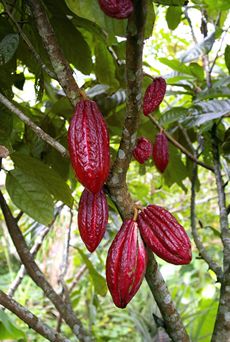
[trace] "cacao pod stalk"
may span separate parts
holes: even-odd
[[[112,243],[109,249],[106,264],[106,278],[109,290],[112,296],[115,305],[120,308],[125,308],[138,290],[145,274],[147,263],[147,253],[138,229],[137,224],[134,220],[131,219],[124,222]]]
[[[148,247],[157,255],[164,260],[172,264],[181,265],[190,263],[192,258],[191,251],[191,244],[188,236],[184,229],[178,222],[172,214],[162,207],[155,205],[149,205],[140,212],[137,219],[138,226],[140,230],[143,239]]]

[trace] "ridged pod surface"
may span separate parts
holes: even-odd
[[[175,217],[172,214],[162,207],[155,205],[149,205],[139,213],[137,221],[142,237],[148,247],[157,255],[164,260],[170,263],[178,265],[186,264],[190,263],[192,258],[191,251],[191,246],[189,238],[183,227],[179,224]]]
[[[147,160],[148,160],[152,153],[152,144],[148,139],[144,137],[141,137],[137,139],[137,142],[135,147],[133,151],[133,155],[136,160],[140,163],[142,164]]]
[[[137,224],[134,220],[131,219],[124,222],[112,243],[109,249],[106,264],[106,278],[109,290],[112,296],[115,305],[120,308],[125,308],[138,290],[145,274],[147,263],[147,255],[146,250],[138,229]]]
[[[103,237],[105,232],[106,226],[108,222],[108,207],[106,197],[102,189],[98,194],[94,194],[85,189],[82,194],[80,199],[78,213],[78,224],[80,235],[88,250],[92,252],[97,248]]]
[[[104,13],[109,16],[118,19],[124,19],[129,17],[133,11],[133,9],[134,9],[132,0],[99,0],[99,4]]]
[[[155,140],[153,147],[153,159],[158,170],[162,173],[164,172],[168,164],[169,160],[169,149],[168,142],[167,138],[164,133],[158,133]]]
[[[77,178],[87,189],[93,193],[96,193],[100,191],[109,174],[110,162],[109,141],[109,137],[105,121],[97,105],[94,101],[86,100],[82,100],[77,104],[76,109],[70,124],[68,132],[68,143],[71,162]]]
[[[166,92],[166,83],[164,79],[165,78],[159,77],[154,79],[152,83],[148,86],[145,92],[143,102],[143,112],[145,116],[149,115],[150,113],[155,111],[163,100]]]

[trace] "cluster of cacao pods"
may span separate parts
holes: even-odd
[[[172,214],[162,207],[155,205],[149,205],[138,213],[137,220],[131,219],[124,221],[124,222],[112,243],[109,249],[106,264],[106,275],[107,283],[115,305],[120,308],[125,308],[136,293],[140,287],[146,271],[148,258],[146,246],[162,259],[172,264],[181,265],[190,263],[191,259],[191,246],[190,241],[184,229]]]
[[[105,121],[96,103],[96,102],[86,99],[82,99],[77,105],[68,130],[68,144],[71,162],[77,178],[85,188],[80,199],[78,215],[78,223],[80,235],[88,250],[92,252],[96,249],[104,235],[106,226],[108,222],[108,207],[106,197],[103,191],[103,186],[109,174],[110,164],[109,137]]]
[[[164,172],[168,164],[169,160],[169,149],[168,142],[167,138],[163,132],[157,134],[153,147],[148,138],[142,137],[138,138],[136,145],[133,151],[133,156],[138,162],[142,164],[152,156],[155,164],[158,170],[162,173]],[[163,77],[159,77],[154,79],[150,85],[147,88],[144,95],[143,104],[143,112],[145,116],[147,116],[158,108],[164,97],[166,92],[166,83]]]
[[[104,13],[109,16],[113,18],[120,19],[125,19],[129,17],[132,14],[133,10],[134,9],[132,0],[99,0],[99,4]]]
[[[161,132],[156,135],[155,141],[152,147],[152,144],[147,138],[143,137],[138,138],[137,141],[136,145],[133,151],[133,155],[136,160],[140,163],[142,164],[152,156],[155,164],[158,170],[162,173],[164,172],[168,164],[169,160],[169,151],[168,142],[167,138],[163,132]]]

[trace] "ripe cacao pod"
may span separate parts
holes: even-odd
[[[166,92],[166,83],[164,79],[165,78],[159,77],[154,79],[152,83],[148,86],[145,92],[143,102],[143,112],[145,116],[149,115],[151,112],[155,111],[163,100],[164,97]]]
[[[99,0],[99,4],[104,13],[109,16],[118,19],[124,19],[129,17],[133,11],[133,9],[134,9],[132,0]]]
[[[109,137],[105,121],[99,110],[97,105],[94,101],[86,100],[82,100],[77,104],[76,109],[70,124],[68,132],[68,143],[71,161],[77,178],[87,189],[93,193],[96,193],[100,191],[109,174],[110,162],[109,141]]]
[[[152,145],[150,141],[146,138],[145,137],[141,137],[137,139],[137,143],[133,151],[133,155],[136,160],[140,163],[142,164],[147,160],[148,160],[152,153]]]
[[[162,173],[164,172],[168,164],[169,160],[169,149],[168,142],[167,138],[164,133],[158,133],[155,140],[153,147],[153,159],[158,170]]]
[[[172,214],[162,207],[155,205],[149,205],[139,213],[137,220],[138,225],[143,239],[148,247],[157,255],[164,260],[170,263],[178,265],[186,264],[190,263],[192,257],[191,252],[191,246],[189,238],[186,233],[184,229],[178,222]]]
[[[92,253],[97,247],[101,241],[104,235],[107,223],[108,223],[108,207],[106,197],[102,189],[98,194],[94,194],[85,189],[82,194],[80,199],[78,213],[78,225],[81,237],[87,248]]]
[[[119,232],[118,232],[109,249],[106,264],[106,278],[109,290],[112,296],[115,305],[120,308],[125,308],[138,290],[145,274],[147,263],[147,253],[139,231],[137,224],[134,220],[131,219],[124,222]]]

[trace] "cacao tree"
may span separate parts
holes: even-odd
[[[0,261],[0,339],[20,341],[127,341],[228,341],[230,337],[230,243],[228,194],[230,143],[230,87],[229,2],[224,0],[58,0],[0,0],[0,224],[1,228]]]

